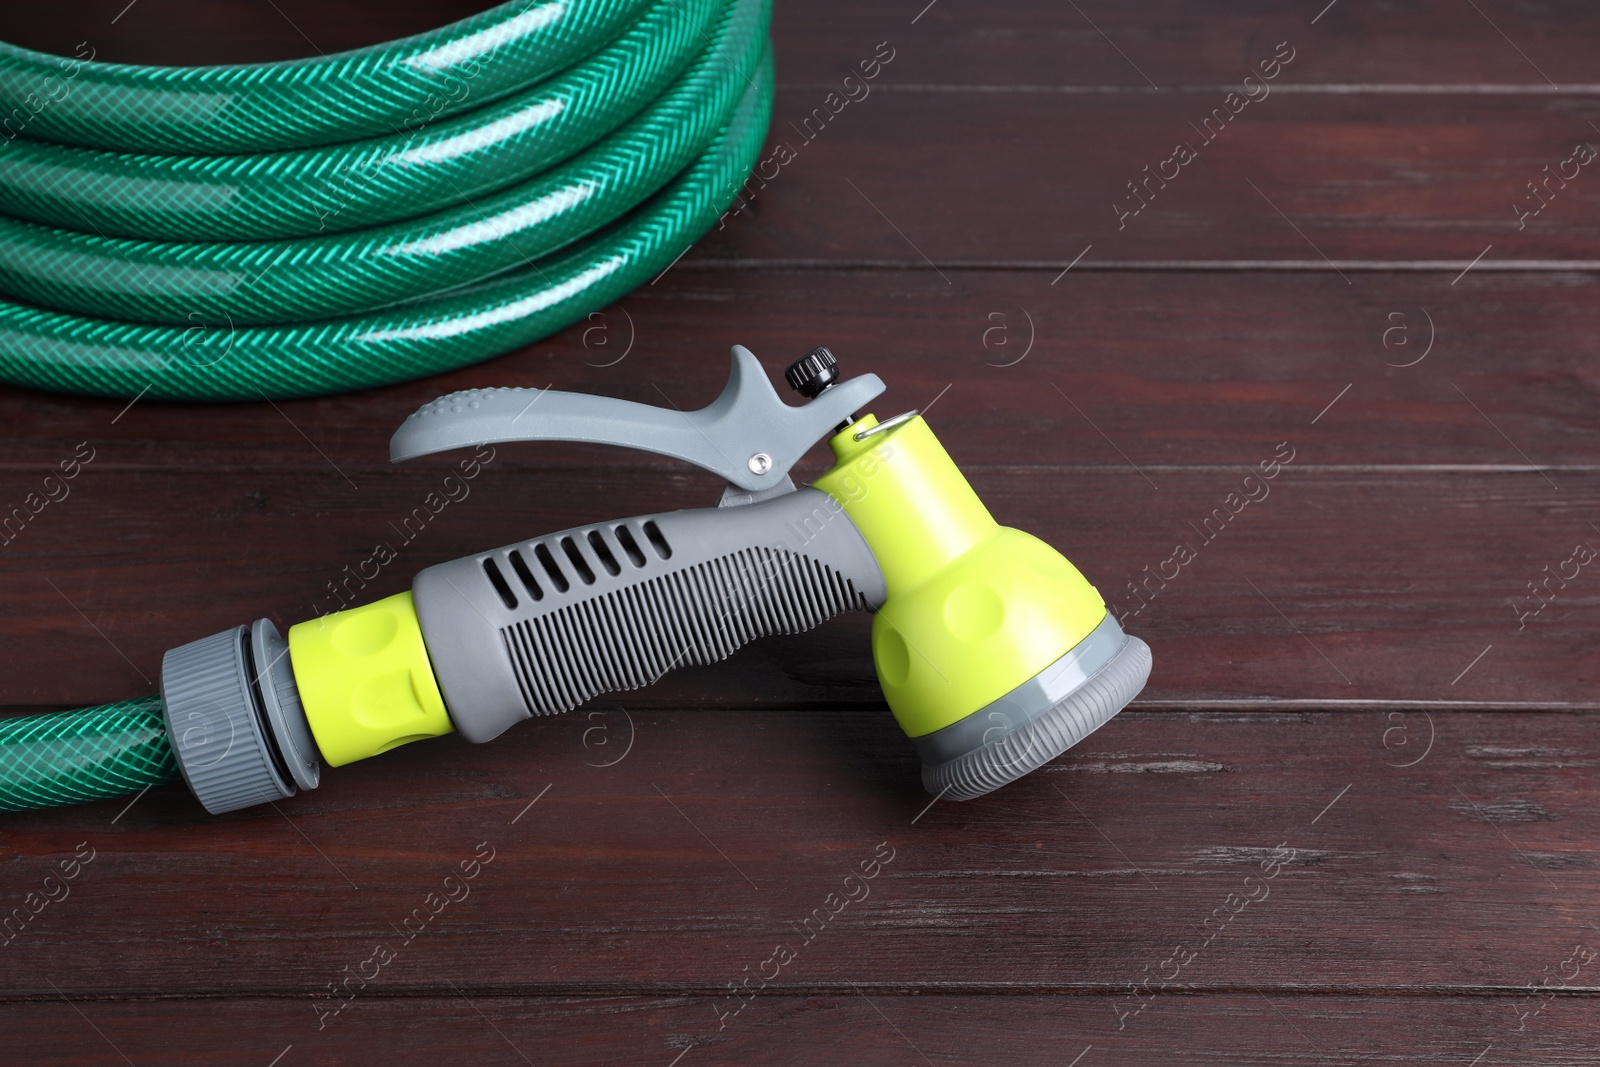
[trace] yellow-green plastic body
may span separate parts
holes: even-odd
[[[454,731],[429,660],[410,590],[372,603],[291,626],[288,639],[294,673],[311,731],[324,760],[333,767],[376,755],[407,743]]]
[[[860,529],[883,571],[888,595],[873,622],[872,641],[877,674],[890,707],[908,737],[920,737],[952,724],[1012,691],[1072,649],[1102,622],[1108,611],[1099,593],[1060,552],[1027,533],[997,524],[921,416],[858,441],[856,435],[879,425],[870,413],[829,439],[837,464],[813,484],[834,498]]]

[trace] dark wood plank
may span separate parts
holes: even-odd
[[[370,997],[320,1033],[303,1003],[269,999],[157,1002],[78,1002],[93,1027],[60,1000],[0,1011],[12,1040],[29,1049],[31,1063],[80,1066],[156,1062],[167,1064],[266,1063],[282,1052],[280,1067],[309,1063],[470,1064],[511,1067],[632,1063],[689,1067],[768,1065],[834,1067],[841,1063],[900,1065],[1003,1063],[1027,1067],[1061,1067],[1089,1049],[1080,1064],[1126,1067],[1173,1061],[1280,1067],[1285,1064],[1394,1062],[1463,1066],[1492,1046],[1483,1062],[1566,1067],[1600,1054],[1591,999],[1559,996],[1521,1032],[1511,1006],[1463,996],[1416,999],[1234,995],[1168,997],[1123,1031],[1114,1030],[1118,1001],[1105,996],[907,996],[874,992],[861,995],[757,998],[735,1023],[720,1031],[704,998],[658,997],[556,998]]]
[[[1347,287],[1330,273],[1073,272],[1052,288],[1047,272],[959,271],[949,287],[929,272],[680,270],[546,342],[459,372],[362,394],[278,404],[199,405],[88,399],[0,389],[0,418],[10,435],[0,465],[0,488],[13,498],[84,439],[94,443],[99,468],[277,468],[331,475],[327,459],[350,472],[386,465],[388,436],[409,412],[444,392],[481,385],[550,386],[690,409],[712,401],[726,379],[728,345],[745,342],[763,359],[782,394],[781,366],[820,342],[834,347],[847,373],[877,372],[890,389],[873,407],[880,415],[937,402],[929,418],[963,464],[1127,468],[1117,449],[1142,468],[1252,464],[1283,440],[1314,442],[1298,464],[1421,467],[1442,465],[1592,467],[1594,460],[1595,337],[1600,321],[1594,274],[1470,274],[1452,287],[1450,274],[1355,274]],[[502,449],[497,463],[533,472],[572,465],[683,470],[644,453],[540,444]],[[1312,422],[1348,385],[1352,389],[1313,427]]]
[[[844,5],[824,16],[811,7],[777,4],[774,23],[780,74],[789,83],[832,84],[887,37],[909,82],[950,87],[1027,86],[1133,90],[1234,82],[1284,39],[1306,49],[1297,71],[1309,84],[1528,87],[1536,90],[1592,82],[1593,67],[1587,41],[1594,10],[1577,0],[1531,5],[1480,4],[1481,14],[1442,0],[1382,9],[1347,3],[1285,6],[1263,2],[1116,4],[1101,0],[1073,9],[1035,0],[982,5],[867,3]],[[89,0],[66,7],[13,4],[0,9],[0,40],[67,54],[88,36],[109,61],[186,64],[274,60],[343,50],[420,32],[493,6],[489,0],[404,0],[394,3],[275,0],[275,6],[240,0],[143,0],[119,19],[127,0]]]
[[[798,956],[768,987],[794,992],[921,991],[938,994],[1053,990],[1119,996],[1151,974],[1183,983],[1182,992],[1433,993],[1451,989],[1510,998],[1595,939],[1595,840],[1600,820],[1589,713],[1433,715],[1414,712],[1124,713],[1057,763],[983,800],[927,806],[910,747],[885,712],[631,711],[631,750],[619,760],[584,731],[600,727],[625,742],[629,717],[559,717],[522,725],[488,746],[423,742],[329,774],[318,790],[271,807],[210,818],[176,785],[152,791],[122,815],[125,800],[7,817],[4,879],[15,906],[84,841],[93,852],[62,901],[47,905],[5,949],[0,997],[49,997],[51,982],[75,997],[265,994],[310,998],[386,944],[395,956],[371,990],[391,996],[459,987],[470,995],[612,993],[721,995],[786,941]],[[494,855],[409,941],[402,924],[466,859]],[[893,858],[854,889],[842,879],[889,849]],[[799,924],[817,908],[835,912],[808,940]],[[1566,976],[1573,991],[1597,992],[1591,968]],[[1171,957],[1179,943],[1195,955],[1174,980]],[[1205,922],[1227,903],[1238,916]]]
[[[1224,101],[1221,88],[1176,95],[885,91],[847,108],[815,135],[797,127],[819,102],[817,91],[780,93],[771,135],[796,154],[785,166],[768,165],[747,210],[691,253],[696,259],[744,258],[785,261],[875,260],[934,276],[927,260],[944,267],[974,263],[1039,263],[1060,271],[1092,245],[1082,263],[1269,260],[1328,270],[1325,257],[1337,262],[1434,261],[1452,277],[1493,243],[1490,263],[1595,258],[1600,184],[1575,162],[1541,194],[1551,202],[1523,225],[1512,204],[1540,205],[1526,183],[1541,181],[1584,142],[1599,145],[1600,103],[1591,95],[1276,94],[1248,106],[1219,133],[1196,129]],[[1196,155],[1190,163],[1164,167],[1167,182],[1150,178],[1182,143]],[[892,66],[879,78],[890,90],[899,74]],[[1279,78],[1289,85],[1299,77],[1292,67]]]
[[[976,37],[1027,36],[1056,72],[1075,68],[1051,41],[1063,32],[1115,65],[1123,61],[1077,14],[1040,6],[1021,15],[968,16],[934,8],[939,27],[868,28],[845,37],[831,21],[809,18],[836,42],[825,56],[795,59],[795,73],[809,83],[785,87],[775,108],[771,152],[784,143],[796,158],[769,163],[750,210],[692,254],[698,259],[873,260],[924,270],[923,256],[944,266],[973,261],[1065,265],[1091,244],[1085,264],[1178,260],[1369,261],[1443,261],[1458,270],[1493,244],[1491,262],[1595,259],[1600,184],[1573,162],[1536,196],[1527,186],[1557,172],[1579,142],[1596,141],[1600,107],[1593,88],[1557,93],[1323,92],[1316,87],[1364,69],[1348,52],[1317,60],[1324,37],[1295,35],[1294,60],[1273,82],[1280,90],[1243,108],[1220,134],[1198,129],[1226,97],[1227,85],[1211,83],[1167,92],[1039,92],[1037,75],[1020,73],[985,92],[950,92],[940,73],[974,69],[952,56],[918,65],[916,32],[956,49]],[[1187,55],[1213,55],[1203,82],[1232,81],[1274,53],[1282,16],[1196,9],[1170,25],[1151,13],[1128,16]],[[1549,87],[1493,28],[1442,3],[1410,18],[1461,39],[1473,63],[1484,71],[1517,69],[1516,84]],[[902,42],[865,99],[804,124],[827,100],[826,86],[869,57],[884,35]],[[275,12],[253,4],[251,17],[228,32],[253,48]],[[1182,141],[1198,156],[1135,194],[1128,184],[1146,182]],[[1546,10],[1535,22],[1561,28],[1562,41],[1582,42],[1571,30],[1594,16]],[[1331,37],[1372,53],[1363,25],[1390,15],[1367,14]],[[1456,80],[1412,62],[1403,69],[1406,83]],[[137,7],[124,18],[165,27],[177,4],[161,17]],[[1539,208],[1541,195],[1553,201],[1523,225],[1512,205]],[[899,26],[882,10],[854,17],[880,27]],[[963,18],[993,20],[1003,31],[955,27]],[[1014,65],[1014,48],[991,41],[986,50]],[[350,26],[350,7],[333,7],[329,25]],[[1429,38],[1399,37],[1413,58]],[[396,26],[430,21],[417,7]],[[814,28],[796,42],[805,51],[819,38]],[[1206,25],[1200,45],[1182,29]],[[1058,33],[1029,33],[1048,21]],[[224,19],[203,33],[223,35]],[[74,20],[67,38],[86,34]]]
[[[1592,36],[1593,9],[1574,0],[1533,6],[1480,2],[1480,14],[1442,0],[1426,0],[1384,8],[1339,2],[1285,5],[1255,0],[1241,2],[1119,4],[1106,0],[1064,6],[1043,1],[970,5],[922,4],[849,4],[823,18],[807,7],[777,4],[775,26],[781,79],[826,85],[859,58],[860,45],[887,38],[901,49],[897,73],[909,83],[984,90],[996,86],[1137,91],[1238,82],[1282,40],[1296,46],[1295,77],[1315,86],[1381,85],[1551,88],[1547,76],[1563,87],[1593,82],[1593,64],[1584,44]]]
[[[189,406],[0,393],[0,503],[16,504],[83,440],[96,459],[0,553],[0,710],[78,705],[150,691],[164,648],[259,614],[294,623],[443,481],[445,462],[386,467],[387,434],[418,403],[468,384],[547,385],[693,407],[721,386],[728,343],[749,343],[773,369],[820,341],[891,384],[878,413],[922,406],[998,517],[1062,546],[1156,652],[1156,672],[1141,702],[1045,770],[977,803],[927,805],[912,750],[880,703],[860,615],[473,746],[449,738],[327,773],[323,788],[279,805],[211,819],[175,784],[126,800],[5,817],[0,869],[13,926],[75,849],[93,851],[64,896],[4,937],[0,1015],[27,1062],[946,1063],[1583,1063],[1595,1059],[1595,599],[1582,572],[1535,614],[1530,587],[1594,538],[1595,197],[1581,175],[1520,231],[1511,204],[1599,123],[1589,6],[1424,1],[1403,7],[1097,3],[1075,10],[1035,3],[777,10],[780,93],[772,136],[801,146],[768,188],[661,280],[590,322],[492,364],[367,394],[280,405]],[[0,8],[0,38],[66,51],[87,38],[105,59],[189,62],[278,58],[361,45],[446,21],[488,4],[413,0],[394,5],[99,0],[72,8]],[[426,564],[578,522],[714,500],[710,477],[637,454],[536,445],[507,449],[366,591],[384,596]],[[1110,203],[1282,39],[1297,53],[1273,88],[1121,229]],[[805,144],[794,128],[880,40],[897,50],[871,91]],[[1282,441],[1295,461],[1213,539],[1198,528]],[[895,858],[812,939],[801,926],[882,843]],[[779,942],[802,950],[736,1017],[727,985],[760,970]],[[366,966],[382,944],[395,956],[337,1015],[327,986]],[[1145,605],[1131,589],[1183,541],[1199,550]],[[464,898],[438,907],[447,875],[492,847]]]
[[[999,520],[1034,533],[1065,551],[1156,654],[1156,670],[1142,700],[1165,706],[1207,702],[1436,701],[1595,708],[1596,661],[1582,652],[1597,641],[1593,576],[1571,559],[1575,545],[1600,543],[1588,520],[1600,489],[1595,473],[1560,472],[1554,489],[1538,476],[1461,472],[1451,474],[1295,469],[1316,458],[1317,438],[1310,432],[1295,442],[1295,461],[1270,482],[1246,482],[1244,468],[1154,471],[1149,482],[1127,466],[1092,471],[978,466],[968,474]],[[151,691],[165,649],[265,614],[285,626],[337,607],[404,590],[421,567],[578,524],[714,502],[718,489],[710,475],[572,467],[531,476],[491,465],[434,519],[402,525],[444,481],[439,470],[350,471],[355,487],[335,473],[100,471],[90,464],[61,503],[48,505],[0,554],[7,595],[0,614],[7,669],[0,673],[0,705],[85,705]],[[849,617],[799,637],[768,640],[721,666],[674,673],[637,697],[649,705],[857,706],[879,700],[862,617]],[[336,596],[329,585],[372,555],[381,542],[397,555],[366,588]],[[1464,679],[1454,681],[1491,643],[1495,648]],[[1180,542],[1196,555],[1182,564]]]

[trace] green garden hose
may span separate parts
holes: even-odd
[[[764,46],[765,28],[761,3],[745,0],[731,8],[718,36],[671,89],[614,134],[563,165],[492,197],[461,202],[449,210],[368,230],[283,241],[196,243],[156,243],[69,232],[0,218],[0,291],[23,301],[60,310],[136,322],[190,325],[196,320],[238,326],[310,321],[359,312],[476,281],[534,260],[616,218],[646,198],[701,153],[728,121],[746,83],[740,71],[755,70]]]
[[[71,804],[131,793],[174,779],[180,775],[167,736],[161,701],[153,696],[79,710],[0,720],[0,810],[12,811]]]
[[[617,40],[561,74],[478,110],[432,122],[407,122],[400,130],[373,139],[312,148],[238,155],[157,155],[86,149],[17,137],[0,153],[0,212],[16,218],[95,234],[167,241],[254,240],[339,232],[439,210],[513,186],[603,138],[662,92],[706,45],[705,34],[725,5],[722,0],[681,0],[652,8]]]
[[[339,56],[259,67],[144,68],[78,63],[37,111],[24,107],[20,132],[0,117],[1,133],[23,135],[0,146],[0,244],[0,344],[0,380],[73,392],[196,400],[304,396],[380,385],[459,367],[532,342],[607,304],[668,268],[729,204],[760,151],[771,110],[770,0],[664,0],[660,3],[520,0],[430,34]],[[0,109],[9,104],[49,58],[0,45]],[[407,120],[384,95],[423,100],[428,120],[368,140],[317,148]],[[471,91],[441,107],[432,70],[466,78]],[[148,151],[234,152],[245,147],[252,155],[148,156]],[[255,121],[260,135],[241,142]]]
[[[363,49],[283,63],[185,68],[146,67],[60,58],[0,43],[0,99],[13,106],[35,96],[42,104],[27,121],[28,136],[93,148],[180,153],[259,152],[347,141],[389,133],[421,113],[435,117],[467,110],[524,88],[592,53],[638,19],[651,0],[515,0],[438,30]]]
[[[489,358],[557,331],[666,271],[729,205],[760,153],[774,101],[767,0],[516,0],[443,29],[374,48],[284,64],[199,68],[137,67],[58,58],[0,44],[0,222],[0,290],[20,299],[0,300],[0,380],[67,392],[191,400],[237,400],[318,395],[408,380]],[[68,804],[139,791],[178,776],[159,697],[0,721],[0,811]]]
[[[247,328],[222,333],[198,327],[142,326],[83,318],[0,302],[0,375],[23,384],[62,391],[132,397],[147,389],[149,397],[195,400],[314,396],[407,380],[462,366],[529,343],[567,325],[655,277],[711,225],[757,158],[773,104],[771,60],[758,70],[725,132],[704,156],[629,217],[560,255],[457,293],[345,319],[296,326]]]

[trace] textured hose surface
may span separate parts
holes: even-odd
[[[177,778],[179,773],[166,733],[160,698],[146,697],[87,709],[0,720],[0,810],[11,811],[60,806],[127,794]]]
[[[138,322],[190,325],[196,320],[237,326],[309,321],[362,311],[477,281],[544,255],[620,216],[652,193],[701,153],[729,119],[746,83],[741,73],[758,65],[765,34],[760,3],[746,0],[733,8],[720,33],[672,88],[615,134],[552,171],[490,198],[458,201],[450,210],[369,230],[284,241],[197,243],[154,243],[81,234],[0,218],[0,293],[58,310]]]
[[[26,120],[28,136],[60,143],[133,151],[197,153],[257,152],[340,142],[388,133],[421,115],[437,117],[496,100],[565,67],[601,46],[638,18],[649,0],[515,0],[438,30],[363,49],[284,63],[197,67],[156,67],[92,62],[92,54],[62,58],[0,43],[0,97],[9,112],[21,103],[32,113]]]
[[[770,0],[519,0],[430,34],[337,56],[253,67],[145,68],[78,62],[39,109],[14,110],[18,94],[48,58],[0,44],[0,209],[0,338],[0,380],[76,392],[202,400],[318,395],[414,378],[489,358],[563,328],[667,269],[731,202],[760,151],[771,112]],[[386,106],[439,88],[417,70],[467,75],[470,90],[458,101],[431,100],[419,124]],[[207,93],[227,100],[203,115],[188,113]],[[21,116],[21,137],[2,111]]]
[[[724,6],[722,0],[679,0],[654,7],[614,42],[565,72],[487,107],[434,122],[407,122],[399,131],[370,140],[306,149],[238,155],[172,156],[87,149],[17,138],[0,151],[0,212],[21,219],[106,236],[178,241],[253,240],[345,231],[427,213],[501,190],[556,164],[610,133],[663,91],[706,44],[706,33]]]
[[[145,326],[82,318],[0,301],[0,375],[22,384],[71,392],[131,397],[148,388],[150,397],[172,399],[251,399],[321,395],[411,379],[466,365],[535,341],[612,302],[663,271],[715,222],[758,157],[772,109],[773,72],[769,56],[753,77],[728,127],[704,155],[626,219],[563,253],[463,291],[360,316],[298,326],[247,328],[221,333],[199,327]]]

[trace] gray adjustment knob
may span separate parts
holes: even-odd
[[[319,778],[320,765],[288,663],[285,644],[271,623],[262,619],[252,627],[239,626],[169,651],[164,657],[160,687],[169,739],[184,779],[208,812],[218,814],[295,795],[296,787],[314,788]]]

